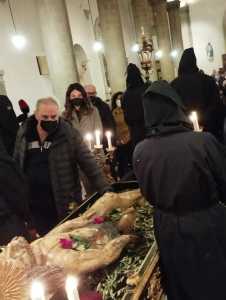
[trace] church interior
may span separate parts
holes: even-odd
[[[225,280],[226,276],[226,0],[0,0],[0,252],[0,300],[226,300]]]

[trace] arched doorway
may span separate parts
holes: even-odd
[[[89,69],[88,60],[87,56],[84,50],[79,44],[75,44],[74,47],[74,52],[76,60],[77,69],[80,83],[84,85],[87,84],[91,83],[91,77]]]

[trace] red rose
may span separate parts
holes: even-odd
[[[61,238],[59,242],[60,242],[61,247],[64,249],[72,249],[73,245],[73,241],[69,239],[63,238]]]

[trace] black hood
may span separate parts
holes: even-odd
[[[183,75],[194,74],[192,73],[197,73],[199,70],[197,66],[196,57],[193,48],[189,48],[185,50],[184,51],[181,58],[179,65],[178,74],[179,76]]]
[[[172,131],[190,130],[192,127],[191,123],[184,111],[184,107],[182,102],[179,96],[169,83],[165,81],[156,81],[147,89],[144,95],[143,99],[146,136],[158,135],[171,132]]]

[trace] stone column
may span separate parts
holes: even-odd
[[[111,88],[113,93],[120,91],[125,89],[125,75],[127,64],[126,54],[124,45],[120,15],[117,0],[97,0],[98,7],[101,27],[104,46],[105,56],[107,64],[108,76]]]
[[[183,43],[183,47],[184,49],[192,47],[193,45],[192,33],[191,28],[190,13],[189,6],[187,5],[183,6],[185,7],[180,8],[180,14],[181,24]]]
[[[170,81],[175,78],[175,73],[173,61],[170,54],[171,54],[171,44],[169,26],[167,11],[167,5],[166,0],[149,0],[152,6],[154,14],[154,17],[156,29],[158,40],[158,46],[160,51],[161,49],[162,53],[162,57],[160,59],[161,67],[162,79]]]
[[[180,1],[178,0],[174,0],[176,1],[168,2],[167,5],[168,13],[170,28],[171,37],[172,47],[173,50],[177,51],[177,55],[174,59],[175,65],[177,69],[183,50],[183,43],[181,26],[180,11]]]
[[[40,18],[40,22],[44,44],[45,51],[47,58],[50,73],[50,77],[53,85],[54,92],[59,101],[64,105],[66,90],[69,84],[78,81],[73,46],[69,23],[67,13],[66,7],[65,0],[38,0],[38,6]]]

